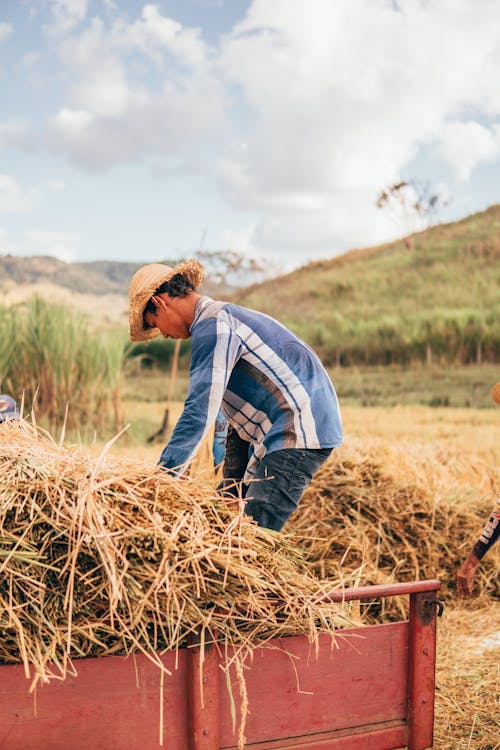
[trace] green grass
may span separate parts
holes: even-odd
[[[10,356],[3,366],[1,388],[9,390],[18,402],[24,397],[25,411],[29,412],[33,406],[38,421],[54,430],[60,428],[65,420],[68,427],[82,430],[105,429],[109,424],[118,429],[122,419],[120,409],[120,388],[126,345],[124,333],[92,330],[86,319],[69,308],[51,304],[35,296],[24,306],[19,306],[14,310],[0,308],[0,330],[9,328],[8,339],[11,343]]]
[[[411,362],[471,363],[479,360],[497,362],[500,355],[500,206],[493,206],[488,210],[452,224],[437,226],[415,235],[413,251],[405,250],[402,241],[351,252],[332,259],[311,263],[283,277],[242,291],[238,296],[238,302],[277,317],[315,347],[326,363],[363,364],[405,364]]]
[[[444,367],[414,367],[410,368],[390,367],[344,368],[329,370],[337,391],[341,405],[358,406],[376,406],[389,407],[399,405],[422,405],[434,407],[475,408],[498,408],[491,398],[491,388],[500,378],[500,368],[495,365]]]
[[[500,380],[500,367],[487,364],[482,366],[430,367],[352,367],[328,368],[342,404],[353,406],[383,406],[406,405],[445,406],[464,408],[492,408],[496,406],[491,398],[490,392],[494,383]],[[153,371],[145,374],[136,374],[125,377],[123,388],[124,399],[148,403],[166,403],[169,380],[168,372]],[[185,368],[178,373],[173,401],[183,401],[187,396],[188,373]]]

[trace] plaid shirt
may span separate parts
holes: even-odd
[[[312,349],[285,327],[269,316],[234,304],[215,301],[208,297],[201,297],[197,303],[191,330],[192,346],[189,389],[183,412],[158,463],[168,469],[176,469],[182,475],[220,410],[242,439],[250,443],[252,454],[247,469],[246,480],[252,476],[252,466],[270,452],[287,448],[331,448],[342,444],[342,428],[337,396],[328,374]]]
[[[480,537],[473,547],[473,552],[478,559],[482,559],[488,550],[491,548],[498,538],[500,534],[500,495],[499,495],[495,506],[484,528]]]

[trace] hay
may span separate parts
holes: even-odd
[[[346,622],[339,605],[314,603],[312,596],[332,589],[332,583],[319,584],[305,565],[300,553],[283,536],[262,530],[249,519],[229,509],[212,491],[194,480],[176,481],[159,469],[103,454],[94,460],[73,448],[57,445],[47,436],[23,422],[2,425],[0,440],[0,663],[22,662],[33,682],[66,677],[72,658],[142,652],[161,665],[156,653],[183,647],[189,634],[197,634],[203,644],[218,638],[219,642],[236,646],[241,654],[272,638],[290,634],[304,634],[314,643],[319,632],[332,633]]]
[[[392,457],[387,448],[344,449],[334,453],[316,476],[301,500],[300,509],[290,520],[286,528],[295,543],[302,547],[315,573],[322,578],[343,578],[345,583],[378,584],[438,577],[445,584],[444,591],[454,593],[456,571],[482,530],[495,497],[494,476],[490,477],[488,492],[476,490],[474,499],[464,503],[457,496],[459,489],[468,496],[472,488],[449,481],[446,488],[443,479],[444,454],[435,456],[433,463],[429,463],[429,455],[421,455],[415,450],[411,471],[407,454],[401,471],[391,466],[391,462],[401,465],[402,456],[394,450]],[[492,550],[476,575],[475,588],[484,594],[499,593],[498,566],[498,550]],[[406,599],[393,598],[369,606],[370,614],[378,618],[400,616],[406,612]]]
[[[499,716],[500,604],[493,601],[478,609],[477,602],[471,602],[454,609],[446,608],[442,619],[439,623],[439,633],[437,641],[436,704],[434,735],[436,748],[440,750],[500,750],[500,727]]]

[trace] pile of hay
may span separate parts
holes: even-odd
[[[475,601],[456,608],[446,608],[446,615],[439,624],[437,644],[436,701],[434,739],[435,747],[441,750],[498,750],[500,745],[498,741],[499,723],[498,717],[500,644],[500,607],[486,601],[481,606]]]
[[[34,681],[66,676],[70,658],[142,651],[149,654],[183,646],[189,634],[199,634],[205,644],[216,637],[224,643],[238,646],[240,653],[272,638],[289,634],[306,634],[312,643],[320,632],[332,633],[346,621],[339,605],[315,603],[314,599],[333,588],[331,581],[321,585],[304,563],[299,552],[283,536],[262,530],[247,518],[229,509],[212,491],[194,480],[174,481],[162,470],[103,454],[94,460],[73,448],[58,445],[23,421],[0,426],[0,663],[22,662]]]
[[[434,465],[429,466],[429,456],[421,457],[415,452],[412,468],[407,455],[405,469],[400,471],[394,468],[401,456],[389,456],[387,448],[343,449],[334,453],[318,473],[302,498],[299,511],[293,515],[286,527],[294,542],[302,547],[316,574],[322,578],[344,579],[346,583],[363,585],[438,578],[445,584],[445,590],[455,588],[456,571],[478,537],[488,517],[496,496],[495,477],[490,477],[488,492],[478,492],[466,502],[457,498],[457,486],[450,482],[446,488],[442,473],[443,457],[436,457]],[[475,587],[485,593],[499,594],[498,565],[498,550],[494,549],[484,559],[476,576]],[[403,611],[404,601],[387,599],[383,604],[371,607],[371,613],[379,616]]]

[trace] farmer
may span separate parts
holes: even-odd
[[[337,397],[333,386],[319,359],[309,346],[271,317],[235,304],[218,301],[199,294],[197,290],[204,277],[203,267],[196,260],[187,260],[173,268],[160,264],[149,264],[139,269],[132,278],[129,289],[130,315],[130,338],[134,341],[146,340],[161,335],[177,339],[191,338],[192,346],[188,395],[181,415],[169,442],[161,454],[159,464],[175,476],[182,476],[207,432],[221,411],[228,423],[228,429],[223,488],[230,488],[245,501],[245,512],[261,526],[279,531],[297,507],[300,497],[315,473],[342,439],[342,428]]]
[[[466,559],[457,572],[457,588],[459,596],[464,597],[470,597],[472,594],[472,585],[473,579],[483,557],[494,544],[497,540],[500,534],[500,494],[497,502],[483,530],[481,535],[474,545]]]

